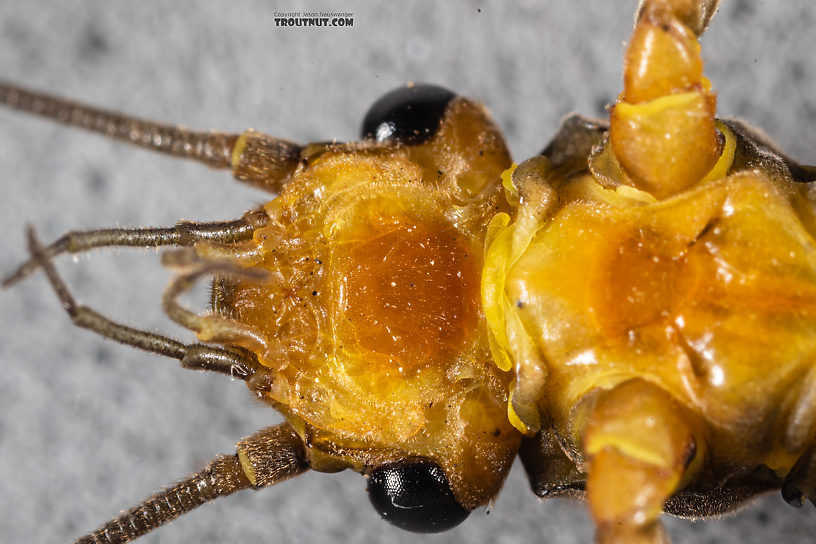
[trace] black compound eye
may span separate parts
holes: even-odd
[[[386,94],[374,103],[365,116],[361,130],[363,139],[374,139],[379,142],[391,142],[409,145],[419,144],[433,137],[441,123],[447,106],[456,95],[447,89],[434,85],[416,84],[398,88]]]
[[[420,533],[432,533],[446,531],[456,526],[466,519],[470,512],[459,505],[452,493],[444,473],[440,467],[430,462],[416,462],[381,466],[372,473],[368,481],[367,489],[372,504],[383,519],[404,530]]]

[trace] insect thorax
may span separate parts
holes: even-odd
[[[809,399],[800,382],[812,363],[809,354],[816,350],[816,257],[812,248],[812,211],[800,184],[796,184],[788,172],[774,167],[758,168],[751,162],[759,146],[721,124],[731,150],[721,172],[670,198],[659,200],[628,186],[598,158],[606,151],[599,147],[590,161],[590,170],[578,173],[547,171],[547,179],[534,180],[552,191],[538,206],[520,203],[515,218],[538,215],[544,220],[530,224],[494,219],[497,230],[487,257],[487,268],[507,268],[502,290],[510,303],[501,308],[499,299],[485,299],[497,351],[504,354],[525,379],[518,381],[511,406],[529,428],[539,424],[527,414],[548,413],[565,445],[580,464],[584,419],[597,392],[611,389],[636,378],[656,385],[703,419],[711,439],[710,464],[749,466],[764,464],[783,473],[788,471],[807,445],[788,430],[802,424],[795,405]],[[520,238],[524,247],[502,252]]]

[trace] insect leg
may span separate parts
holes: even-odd
[[[110,521],[95,531],[76,540],[74,544],[117,544],[129,542],[186,513],[209,501],[249,488],[259,489],[287,480],[309,469],[303,442],[287,423],[267,428],[240,441],[237,445],[237,454],[219,456],[210,462],[205,469],[168,488],[157,493],[138,505]]]
[[[38,268],[42,268],[61,303],[75,325],[88,329],[106,338],[147,351],[179,360],[182,367],[186,368],[219,372],[245,380],[253,374],[258,363],[252,356],[240,350],[232,350],[200,345],[187,345],[165,336],[136,329],[116,323],[89,308],[78,305],[37,239],[33,229],[29,229],[28,233],[30,253]]]
[[[667,541],[665,533],[658,519],[665,502],[698,468],[703,455],[698,420],[660,388],[642,380],[630,380],[611,390],[599,393],[587,418],[583,441],[587,482],[587,499],[597,527],[597,541],[605,543],[658,543]]]
[[[68,125],[88,130],[104,136],[144,148],[182,158],[190,159],[218,169],[232,169],[234,177],[276,194],[280,191],[301,159],[301,146],[292,142],[248,130],[242,134],[232,134],[209,131],[195,131],[180,127],[136,118],[70,101],[10,84],[0,81],[0,103],[15,109],[44,117]]]
[[[167,246],[188,247],[203,241],[227,244],[251,240],[254,230],[266,224],[268,216],[261,210],[247,212],[240,220],[203,223],[188,221],[182,221],[171,227],[139,228],[115,228],[68,232],[42,250],[49,260],[64,253],[78,253],[98,248],[115,246],[132,247],[163,247]],[[2,280],[2,287],[7,288],[28,276],[38,268],[37,260],[31,258]]]
[[[634,31],[624,58],[624,87],[617,104],[611,109],[609,141],[615,156],[631,184],[660,198],[666,198],[699,182],[714,166],[722,151],[721,138],[715,126],[716,95],[711,91],[711,85],[703,75],[703,66],[698,39],[717,7],[718,1],[676,0],[642,0]]]

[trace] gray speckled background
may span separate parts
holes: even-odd
[[[366,107],[382,93],[408,80],[436,82],[485,101],[505,130],[517,160],[539,151],[569,111],[598,115],[619,91],[621,45],[628,35],[636,2],[572,0],[505,3],[463,0],[431,3],[342,1],[124,2],[89,0],[60,3],[32,0],[0,3],[0,77],[103,106],[187,126],[239,131],[249,126],[299,141],[354,138]],[[66,542],[146,497],[157,487],[185,475],[244,436],[277,420],[273,411],[252,401],[241,383],[177,368],[175,363],[119,346],[72,327],[40,275],[0,296],[0,542]],[[141,151],[3,110],[0,114],[0,182],[1,272],[25,258],[23,225],[30,221],[49,242],[67,230],[116,225],[167,225],[179,219],[235,218],[266,196],[231,182],[227,174]],[[463,526],[447,534],[427,537],[398,532],[379,520],[368,504],[362,479],[357,474],[309,475],[259,493],[246,492],[202,508],[149,536],[144,542],[534,542],[591,542],[592,526],[581,505],[565,501],[538,502],[529,491],[518,466],[488,515],[478,510]],[[766,1],[726,0],[703,44],[708,74],[719,91],[721,116],[739,116],[762,128],[798,160],[816,163],[816,4],[809,0]],[[105,251],[59,261],[59,267],[80,300],[126,323],[187,336],[160,314],[159,297],[168,278],[154,252]],[[669,529],[676,542],[804,542],[816,536],[816,514],[810,506],[799,512],[771,495],[731,519],[695,524],[669,519]],[[353,29],[281,29],[273,25],[273,11],[322,10],[354,11]]]

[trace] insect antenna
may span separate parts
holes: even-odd
[[[82,128],[98,134],[144,148],[182,158],[194,160],[216,169],[231,169],[235,178],[271,192],[279,192],[301,159],[301,145],[250,130],[240,134],[211,131],[196,131],[177,126],[137,118],[67,100],[0,81],[0,103],[17,110],[37,115],[71,126]]]
[[[233,147],[240,135],[215,132],[200,132],[127,116],[107,110],[91,107],[56,97],[0,82],[0,102],[12,108],[51,119],[64,124],[81,128],[115,139],[145,148],[175,156],[194,160],[215,168],[230,168]]]
[[[214,499],[232,494],[243,489],[258,489],[279,483],[309,470],[303,442],[287,423],[264,429],[237,443],[237,454],[217,456],[201,471],[159,492],[91,533],[76,540],[74,544],[123,544],[144,535],[162,525]]]

